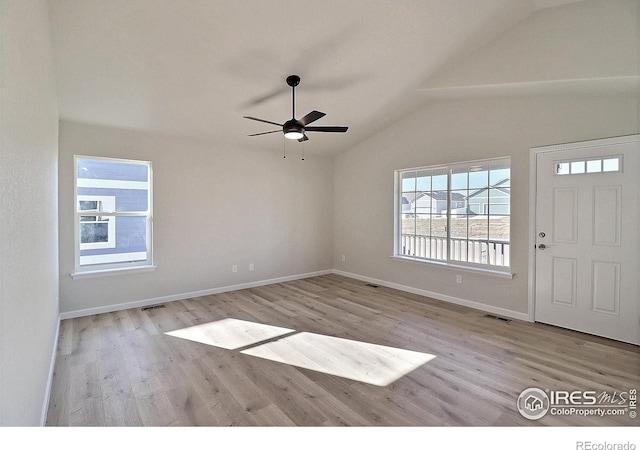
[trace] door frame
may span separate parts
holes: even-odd
[[[558,152],[597,147],[622,144],[636,142],[640,142],[640,134],[627,135],[597,139],[586,141],[582,141],[536,147],[531,147],[530,152],[529,209],[529,250],[528,255],[529,259],[528,282],[528,321],[535,322],[536,270],[536,230],[537,180],[537,156],[542,153]]]

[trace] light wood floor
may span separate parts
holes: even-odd
[[[163,308],[144,311],[140,308],[62,321],[47,426],[423,426],[558,425],[581,426],[640,425],[640,420],[623,417],[546,416],[536,421],[525,420],[516,409],[516,399],[525,388],[564,390],[626,391],[640,386],[640,348],[557,328],[514,320],[507,322],[488,317],[482,312],[386,288],[368,286],[363,282],[335,275],[325,276],[169,303]],[[229,318],[436,355],[434,359],[384,387],[294,366],[164,334],[174,330],[224,319]]]

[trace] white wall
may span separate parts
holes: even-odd
[[[430,78],[416,94],[423,97],[426,106],[339,156],[333,161],[310,157],[302,164],[296,157],[283,160],[275,148],[272,153],[259,153],[239,146],[67,122],[60,124],[60,263],[61,311],[66,312],[88,312],[138,302],[335,268],[350,273],[524,314],[527,310],[529,149],[535,146],[637,133],[640,127],[638,111],[639,49],[638,1],[608,0],[573,3],[540,11],[462,59],[451,63]],[[457,271],[390,259],[393,247],[393,170],[403,168],[511,155],[514,184],[512,195],[512,280],[464,272],[461,286],[454,282]],[[73,154],[105,156],[151,160],[154,164],[155,204],[155,260],[159,267],[155,272],[72,280],[69,275],[73,270]],[[476,87],[499,85],[505,89],[489,90]],[[248,272],[250,262],[255,263],[256,271]],[[238,273],[231,273],[232,264],[238,264]]]
[[[0,0],[0,332],[0,426],[29,426],[43,423],[48,395],[48,381],[54,350],[58,319],[57,190],[57,110],[52,71],[52,59],[46,1]]]
[[[523,97],[443,101],[435,102],[335,159],[334,266],[337,270],[473,302],[523,314],[527,312],[529,181],[529,148],[537,146],[637,133],[640,129],[637,97],[612,96]],[[512,216],[511,223],[513,280],[391,259],[393,248],[393,230],[394,170],[425,165],[442,164],[505,156],[512,157]],[[454,276],[460,272],[463,276],[463,284],[456,284]],[[341,255],[346,255],[346,262],[341,262]]]
[[[525,318],[528,310],[529,156],[532,147],[638,133],[640,129],[640,8],[637,1],[617,0],[580,2],[538,12],[461,60],[453,62],[431,78],[416,95],[425,97],[424,107],[335,159],[334,266],[338,270],[458,301],[472,302],[478,307]],[[505,156],[512,157],[512,243],[511,252],[513,280],[393,259],[393,170]],[[463,284],[455,284],[455,275],[462,274]]]
[[[307,154],[303,162],[297,154],[290,153],[285,160],[280,149],[265,152],[187,138],[61,121],[60,128],[60,281],[61,311],[65,314],[110,309],[122,304],[169,297],[331,269],[333,236],[333,195],[332,160]],[[157,270],[150,272],[72,280],[70,274],[74,269],[73,220],[73,158],[74,154],[145,160],[152,161],[154,180],[154,258]],[[232,273],[232,265],[238,265],[238,273]],[[249,271],[249,263],[254,263],[255,271]]]

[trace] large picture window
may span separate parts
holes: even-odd
[[[395,256],[465,266],[488,268],[506,272],[510,266],[510,196],[511,190],[510,159],[505,158],[439,166],[416,168],[396,171],[396,223]]]
[[[76,156],[75,161],[75,213],[76,273],[91,272],[116,269],[152,266],[152,177],[150,162]]]

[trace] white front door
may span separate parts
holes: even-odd
[[[531,149],[535,153],[536,188],[535,215],[535,274],[534,317],[536,321],[635,344],[640,344],[639,254],[640,250],[639,226],[640,192],[640,135]]]

